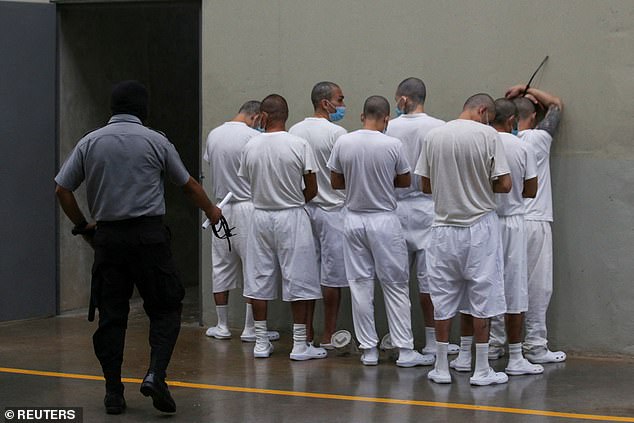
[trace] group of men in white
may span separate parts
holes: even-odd
[[[504,97],[496,100],[481,92],[468,98],[458,119],[446,123],[425,113],[426,86],[421,79],[407,77],[395,89],[396,119],[390,119],[390,102],[382,96],[371,96],[365,100],[361,117],[362,129],[349,133],[335,122],[345,117],[345,102],[341,87],[331,82],[317,82],[310,94],[315,113],[285,131],[289,108],[285,99],[276,94],[245,103],[234,118],[209,132],[204,158],[210,165],[213,196],[219,201],[230,191],[234,197],[221,211],[231,226],[236,227],[230,250],[225,240],[212,239],[213,289],[218,321],[205,335],[219,339],[231,339],[228,321],[228,291],[242,286],[247,303],[242,341],[255,342],[254,358],[269,358],[279,333],[267,328],[267,302],[276,299],[281,285],[282,299],[291,304],[293,323],[291,360],[324,359],[332,349],[343,288],[350,288],[354,329],[364,365],[378,365],[380,345],[398,349],[397,366],[436,365],[427,375],[435,383],[451,383],[450,368],[462,372],[472,372],[472,348],[475,340],[475,363],[470,383],[477,386],[508,382],[508,375],[540,374],[544,369],[540,364],[565,361],[566,353],[550,351],[547,344],[546,313],[552,291],[552,208],[549,163],[550,147],[564,107],[559,97],[521,84],[508,89]],[[414,349],[409,289],[410,271],[415,274],[425,326],[425,347],[419,352]],[[389,334],[380,341],[375,326],[374,297],[375,282],[383,291]],[[324,328],[318,346],[314,343],[313,316],[316,300],[324,298]],[[451,321],[460,312],[460,345],[449,344]],[[509,352],[505,372],[495,372],[488,362]],[[450,363],[447,355],[458,354]]]

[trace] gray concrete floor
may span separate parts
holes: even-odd
[[[172,386],[171,391],[177,403],[177,413],[169,417],[152,409],[151,401],[140,394],[138,380],[126,383],[127,411],[121,416],[109,416],[104,413],[102,404],[104,389],[102,381],[80,379],[77,375],[100,375],[100,369],[92,350],[91,336],[96,324],[87,322],[83,313],[44,319],[0,324],[0,408],[17,406],[52,407],[83,407],[84,422],[133,422],[155,420],[178,422],[416,422],[532,422],[605,420],[634,422],[634,359],[605,359],[572,357],[565,363],[547,365],[544,375],[512,377],[507,385],[487,387],[470,387],[468,374],[453,373],[452,385],[436,385],[426,379],[430,367],[402,369],[395,366],[393,358],[383,353],[378,367],[363,367],[355,353],[344,356],[333,354],[328,359],[305,362],[289,361],[290,337],[284,332],[271,359],[252,359],[252,344],[240,343],[238,329],[234,330],[234,339],[227,341],[208,339],[196,322],[196,305],[189,303],[186,307],[182,330],[169,371],[169,381],[188,382],[188,386]],[[147,321],[139,304],[135,304],[130,318],[123,371],[124,377],[140,379],[144,376],[148,360]],[[68,377],[23,374],[22,369],[65,373]],[[498,370],[503,370],[506,361],[502,359],[491,363]],[[536,410],[571,414],[535,415]],[[404,405],[397,400],[414,401]]]

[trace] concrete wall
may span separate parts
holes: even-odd
[[[218,0],[203,0],[203,129],[205,133],[231,116],[243,101],[276,92],[287,97],[291,110],[289,126],[312,112],[308,92],[318,80],[332,80],[342,85],[349,111],[342,124],[349,129],[358,128],[362,103],[369,94],[380,94],[392,99],[396,85],[407,76],[423,77],[428,87],[427,112],[443,119],[456,118],[466,97],[481,90],[500,97],[508,85],[525,81],[547,53],[551,58],[533,85],[558,94],[566,104],[564,118],[552,152],[554,202],[555,290],[549,315],[552,347],[598,354],[607,353],[634,355],[634,321],[628,312],[634,307],[633,262],[630,258],[634,245],[632,182],[634,178],[633,162],[634,112],[634,3],[629,0],[596,1],[592,0],[481,1],[467,2],[460,0],[421,2],[414,0],[378,0],[299,2],[287,0],[226,2]],[[274,306],[273,322],[289,327],[287,307]],[[242,323],[242,306],[231,315],[236,327]],[[203,269],[208,292],[209,260],[205,259]],[[415,323],[417,340],[422,339],[418,317]],[[205,315],[208,321],[214,321],[212,309]],[[203,256],[209,258],[208,242]]]
[[[195,2],[183,2],[178,4],[162,3],[158,4],[58,5],[59,53],[59,103],[60,165],[81,137],[87,132],[105,124],[110,116],[109,97],[112,83],[126,79],[138,79],[146,85],[150,93],[150,111],[147,124],[164,132],[175,145],[190,173],[196,178],[199,172],[198,144],[200,103],[199,72],[199,4]],[[199,277],[199,212],[188,203],[181,190],[170,183],[166,183],[167,222],[172,230],[174,255],[185,284],[189,286],[197,285]],[[63,214],[60,219],[60,307],[62,311],[87,306],[89,295],[90,269],[92,262],[92,251],[80,238],[69,235],[72,225]],[[85,191],[82,185],[78,191],[84,213],[89,213],[85,202]]]

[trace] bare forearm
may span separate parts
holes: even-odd
[[[182,188],[182,189],[185,194],[195,206],[199,208],[204,211],[206,215],[211,215],[215,207],[213,202],[209,199],[201,185],[191,177],[188,181]]]
[[[429,178],[423,176],[422,179],[422,192],[426,194],[432,194],[432,190],[431,181]]]
[[[78,225],[87,220],[79,207],[73,192],[70,191],[58,185],[55,192],[61,207],[67,217],[72,221],[74,225]]]
[[[316,178],[316,174],[312,173],[308,173],[303,176],[304,182],[305,187],[303,191],[303,195],[306,203],[310,201],[317,195],[318,189]]]
[[[346,186],[345,181],[343,174],[338,173],[331,171],[331,186],[333,189],[340,190],[345,190]]]
[[[408,171],[408,173],[399,175],[396,176],[394,180],[394,186],[397,188],[406,188],[410,186],[411,184],[411,175]]]
[[[535,97],[541,104],[548,108],[554,105],[559,107],[560,110],[563,110],[563,103],[560,98],[556,96],[536,88],[531,87],[526,90],[526,93],[531,95]]]
[[[535,198],[537,191],[538,186],[538,182],[537,177],[524,181],[523,191],[522,194],[523,198]]]
[[[512,187],[512,182],[510,174],[499,175],[499,177],[493,181],[492,188],[494,193],[507,193],[511,191]]]
[[[303,191],[303,195],[306,203],[310,202],[316,195],[317,194],[316,190],[312,190],[304,189]]]

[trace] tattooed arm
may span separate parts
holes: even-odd
[[[560,121],[561,117],[561,110],[559,106],[551,103],[543,120],[538,123],[536,129],[541,129],[546,131],[552,136],[554,136]]]

